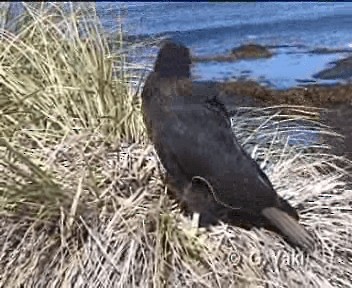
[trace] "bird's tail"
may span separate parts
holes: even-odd
[[[280,197],[279,196],[279,201],[281,210],[285,211],[287,213],[292,217],[298,221],[299,220],[299,216],[295,208],[290,205],[284,198]]]
[[[162,47],[159,52],[156,60],[154,68],[154,72],[158,72],[160,77],[171,77],[186,78],[190,78],[191,70],[190,72],[191,66],[191,57],[189,49],[183,45],[172,41],[167,41]]]
[[[315,245],[315,241],[308,231],[301,225],[292,217],[285,212],[275,207],[271,207],[263,209],[262,213],[276,228],[280,230],[283,235],[286,236],[287,240],[293,244],[299,246],[305,250],[313,250]]]

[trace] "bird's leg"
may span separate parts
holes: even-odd
[[[218,222],[218,217],[219,207],[218,202],[214,201],[214,197],[209,193],[209,188],[202,183],[204,182],[198,183],[191,182],[187,187],[184,196],[186,201],[190,207],[193,213],[192,219],[193,227],[198,226],[198,229],[201,229],[201,227],[208,227],[211,225],[216,225]]]
[[[199,181],[201,185],[195,185],[194,180],[193,182],[181,181],[179,178],[178,181],[173,177],[167,173],[166,178],[168,189],[171,193],[176,199],[182,210],[184,209],[191,214],[192,219],[191,223],[192,229],[199,229],[199,227],[206,227],[210,225],[215,225],[217,221],[216,218],[217,210],[217,206],[213,196],[209,192],[210,189],[204,183]]]
[[[191,222],[192,224],[191,225],[192,229],[198,230],[199,226],[200,214],[196,212],[194,214],[193,212],[192,218],[192,222]]]
[[[188,200],[191,199],[190,204],[191,208],[193,208],[194,204],[192,204],[194,203],[192,195],[189,194],[193,194],[192,187],[193,186],[192,183],[189,183],[185,188],[184,190],[183,199],[186,203],[190,201]],[[199,221],[200,215],[197,211],[193,211],[197,209],[192,209],[192,216],[191,229],[197,231],[197,230],[199,226]]]

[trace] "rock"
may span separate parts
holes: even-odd
[[[315,78],[327,80],[344,79],[352,78],[352,56],[348,57],[331,63],[335,66],[325,69],[319,72],[312,76]]]
[[[227,62],[241,60],[247,60],[263,58],[269,58],[273,56],[273,54],[267,47],[255,44],[245,44],[233,49],[230,54],[226,55],[221,55],[199,56],[193,56],[192,59],[193,62],[209,62],[213,61],[218,62]]]
[[[274,54],[266,47],[261,45],[255,44],[246,44],[240,46],[233,49],[232,48],[231,55],[233,56],[237,59],[252,59],[265,58],[269,58]]]
[[[311,50],[307,53],[316,54],[328,54],[345,53],[351,53],[352,51],[352,49],[340,48],[327,48],[323,47],[321,48],[316,48],[312,50]]]

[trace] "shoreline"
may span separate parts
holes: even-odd
[[[303,53],[309,55],[344,55],[341,58],[335,61],[328,62],[324,69],[310,76],[317,82],[313,84],[311,80],[303,81],[296,80],[296,84],[285,88],[276,87],[253,77],[243,78],[207,80],[195,79],[196,82],[203,83],[205,89],[215,89],[221,92],[221,99],[231,112],[238,106],[254,106],[259,107],[283,105],[294,105],[321,108],[320,120],[324,125],[328,125],[336,132],[342,135],[343,139],[335,139],[331,137],[321,140],[328,143],[332,148],[333,153],[340,156],[345,156],[352,161],[352,49],[342,48],[333,48],[319,47],[312,49],[305,47],[299,47],[305,50],[297,53]],[[193,56],[194,64],[215,63],[221,65],[225,62],[233,62],[235,66],[238,61],[249,61],[264,59],[274,58],[278,56],[277,49],[286,48],[290,48],[289,45],[273,46],[265,46],[254,43],[248,43],[233,48],[228,54],[201,56]],[[326,84],[323,80],[334,80],[337,82]],[[285,73],[290,74],[289,68]]]
[[[348,48],[340,47],[331,48],[282,45],[275,46],[275,45],[268,46],[255,43],[247,43],[233,48],[227,53],[211,55],[193,55],[193,60],[195,71],[199,79],[214,81],[251,80],[266,84],[273,87],[284,89],[310,84],[315,85],[320,84],[324,85],[339,84],[345,83],[352,79],[352,49]]]

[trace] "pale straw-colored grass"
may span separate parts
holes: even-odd
[[[350,204],[352,200],[352,191],[347,188],[342,169],[335,169],[334,158],[327,153],[297,153],[296,148],[273,141],[269,147],[261,146],[252,150],[253,157],[259,159],[261,155],[278,155],[270,158],[264,168],[280,193],[299,209],[303,224],[314,232],[322,248],[305,257],[295,250],[278,235],[263,229],[246,230],[221,224],[208,231],[191,228],[191,220],[180,213],[178,206],[166,195],[157,158],[151,144],[130,144],[119,150],[104,144],[104,136],[98,133],[82,133],[67,138],[60,143],[46,145],[46,149],[32,149],[34,155],[41,155],[45,159],[50,159],[45,170],[50,169],[66,200],[57,205],[58,213],[52,213],[50,218],[39,219],[3,210],[1,230],[3,248],[0,256],[3,274],[2,285],[16,287],[22,284],[38,287],[58,286],[91,287],[160,287],[168,284],[174,287],[265,287],[268,283],[275,287],[347,287],[351,280],[350,270],[352,249],[350,237],[352,218]],[[235,120],[236,128],[255,125],[243,114]],[[254,134],[244,132],[239,136],[242,144]],[[257,123],[257,127],[269,118],[265,114]],[[329,172],[323,173],[321,167],[330,165]],[[20,163],[31,170],[24,162]]]

